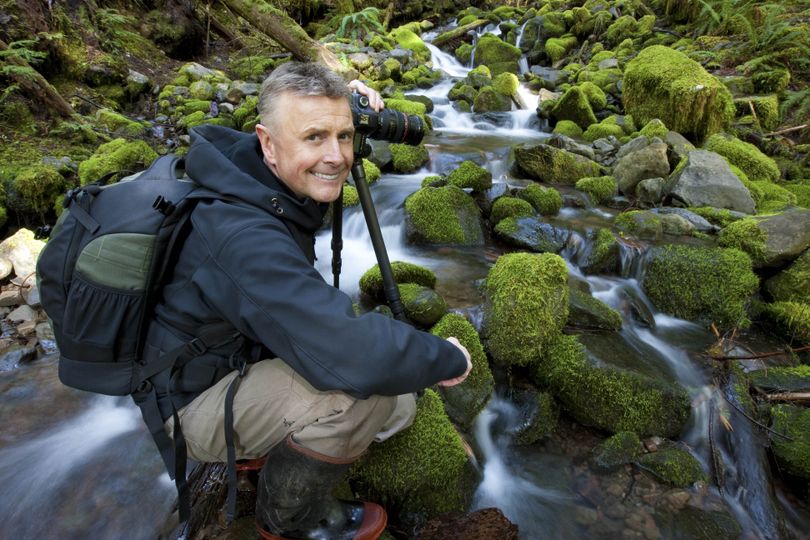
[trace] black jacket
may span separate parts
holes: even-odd
[[[467,365],[461,352],[449,342],[378,313],[355,314],[350,297],[327,283],[314,268],[314,237],[328,205],[297,199],[264,164],[257,136],[207,124],[191,131],[192,145],[187,157],[187,173],[202,186],[247,204],[221,201],[202,201],[191,215],[192,229],[182,249],[147,339],[147,353],[167,350],[188,339],[203,324],[225,320],[248,339],[263,345],[267,353],[281,358],[318,390],[339,390],[361,399],[374,394],[395,395],[416,391],[463,373]],[[209,366],[214,364],[202,357],[187,365],[179,387],[173,390],[175,405],[180,407],[224,375],[224,371]],[[228,355],[227,346],[219,355]]]

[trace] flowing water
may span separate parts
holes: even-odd
[[[158,537],[174,501],[174,490],[135,408],[127,399],[98,398],[62,387],[56,379],[53,357],[0,374],[0,539],[55,538],[146,539]],[[584,276],[577,266],[588,228],[610,225],[612,212],[587,206],[565,209],[552,221],[575,231],[564,253],[572,276],[587,281],[595,296],[623,314],[624,329],[612,336],[587,335],[582,338],[592,356],[601,362],[677,381],[690,391],[694,406],[691,422],[681,439],[721,487],[703,488],[700,498],[726,504],[742,527],[744,539],[779,538],[781,529],[802,537],[810,523],[806,510],[781,489],[774,492],[767,468],[763,433],[736,411],[731,385],[717,382],[699,355],[715,338],[705,328],[656,312],[639,286],[644,261],[639,249],[625,249],[621,275]],[[430,44],[434,65],[446,73],[445,81],[423,93],[435,100],[434,131],[424,140],[432,158],[423,170],[407,175],[386,174],[371,188],[390,261],[405,260],[431,268],[438,277],[437,288],[449,304],[479,325],[481,297],[480,285],[502,248],[419,247],[405,243],[403,202],[428,174],[446,174],[468,158],[487,167],[496,183],[522,187],[529,182],[510,173],[509,150],[514,143],[540,143],[548,137],[535,115],[536,97],[523,87],[520,92],[525,108],[506,113],[478,114],[456,112],[446,97],[452,82],[470,70]],[[589,486],[601,485],[595,475],[568,453],[541,445],[520,448],[513,445],[510,434],[519,420],[515,404],[499,392],[478,418],[473,435],[484,478],[476,493],[472,509],[497,506],[520,527],[521,538],[617,538],[632,519],[633,509],[615,510],[611,519],[594,514],[594,500],[609,500],[616,492],[596,493]],[[345,210],[342,290],[356,298],[360,276],[376,262],[360,208]],[[318,270],[331,281],[329,232],[324,230],[317,240]],[[728,432],[718,420],[722,415],[734,428]],[[726,467],[716,472],[716,454]],[[494,25],[481,31],[498,33]]]

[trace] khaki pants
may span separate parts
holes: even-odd
[[[296,442],[309,449],[334,458],[350,458],[358,456],[374,441],[382,441],[411,424],[417,409],[413,394],[398,396],[373,396],[362,401],[338,391],[319,392],[279,358],[253,363],[239,384],[233,403],[234,423],[234,435],[237,459],[250,459],[264,456],[290,432],[294,433]],[[178,412],[190,459],[208,462],[222,462],[227,460],[224,423],[224,403],[228,387],[237,374],[233,371]],[[171,437],[174,422],[171,417],[164,426]]]

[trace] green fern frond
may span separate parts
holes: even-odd
[[[0,102],[2,102],[6,100],[9,96],[15,92],[20,89],[20,86],[16,84],[13,84],[6,87],[3,92],[0,96]]]

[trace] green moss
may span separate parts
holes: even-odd
[[[783,184],[784,188],[792,193],[796,196],[796,205],[806,208],[810,208],[810,184],[800,184]]]
[[[102,144],[90,158],[80,163],[78,171],[79,178],[82,185],[99,180],[102,177],[109,173],[116,173],[113,178],[117,179],[142,169],[158,157],[156,152],[149,147],[145,142],[140,140],[129,142],[121,138]]]
[[[423,144],[415,146],[404,144],[391,144],[390,147],[392,158],[393,167],[395,171],[405,173],[415,172],[424,164],[429,161],[429,152]]]
[[[803,479],[810,480],[810,410],[792,405],[784,404],[774,405],[771,411],[771,427],[775,433],[771,435],[771,447],[781,470]],[[775,434],[783,434],[791,439],[786,439]]]
[[[520,49],[504,41],[499,37],[488,32],[479,38],[474,55],[474,61],[475,65],[486,65],[489,69],[493,77],[505,72],[518,73],[518,60],[522,54]]]
[[[810,303],[803,302],[777,302],[765,305],[762,309],[762,315],[778,327],[782,333],[790,338],[805,343],[810,343]]]
[[[571,120],[559,120],[553,130],[553,134],[560,134],[575,139],[583,137],[583,129],[575,122]]]
[[[578,41],[575,35],[565,35],[560,37],[552,37],[547,39],[545,43],[545,51],[550,60],[554,63],[564,58],[567,53],[578,45]]]
[[[469,188],[475,191],[483,191],[492,187],[492,176],[489,171],[470,160],[465,160],[447,176],[448,182],[460,188]]]
[[[582,328],[607,331],[617,331],[621,329],[623,324],[622,318],[619,312],[609,306],[605,303],[586,292],[572,288],[569,292],[569,311],[568,324],[577,328]]]
[[[259,82],[263,81],[275,66],[276,62],[273,58],[265,55],[253,55],[245,57],[230,59],[227,68],[229,72],[235,79],[248,81]]]
[[[796,205],[797,199],[793,193],[782,186],[766,180],[766,181],[749,182],[745,185],[753,195],[756,190],[758,197],[754,198],[758,214],[771,214],[783,210],[788,207]]]
[[[517,76],[512,73],[507,72],[497,75],[493,80],[493,86],[497,92],[505,96],[509,96],[510,97],[516,94],[519,87],[520,82]]]
[[[441,399],[433,390],[428,389],[418,401],[416,416],[412,425],[382,443],[372,445],[364,456],[352,469],[351,474],[359,493],[390,508],[397,508],[404,512],[425,514],[429,517],[445,512],[466,510],[476,478],[472,473],[463,442],[445,413]]]
[[[512,99],[498,92],[491,86],[484,86],[477,94],[473,103],[473,111],[478,113],[493,112],[509,112],[512,108]]]
[[[500,256],[487,275],[484,324],[488,350],[495,361],[503,365],[527,365],[538,360],[547,346],[555,340],[568,318],[568,272],[563,259],[553,254],[512,253]]]
[[[643,468],[649,471],[665,483],[677,487],[686,488],[699,481],[708,481],[707,477],[703,471],[700,462],[691,454],[685,450],[677,448],[664,448],[657,451],[640,456],[637,462]]]
[[[663,234],[663,228],[661,216],[650,211],[636,210],[619,213],[614,222],[614,227],[623,234],[627,234],[641,238],[653,239],[658,238]]]
[[[468,65],[470,61],[472,56],[473,48],[472,44],[464,42],[455,49],[454,52],[455,57],[464,65]]]
[[[403,261],[395,261],[390,264],[395,282],[399,284],[411,283],[430,288],[435,288],[436,276],[431,270],[415,264]],[[380,270],[379,265],[376,265],[363,274],[359,281],[360,290],[364,293],[378,299],[384,299],[384,293],[382,276]]]
[[[678,386],[649,378],[629,371],[594,366],[589,362],[584,348],[575,336],[561,335],[548,347],[533,373],[539,383],[547,385],[569,413],[580,423],[615,433],[623,431],[631,431],[643,436],[653,435],[674,436],[679,434],[689,418],[690,401],[686,392]]]
[[[533,183],[518,192],[518,196],[527,201],[540,213],[544,215],[553,215],[557,214],[562,206],[562,198],[559,192],[555,189],[550,187],[546,187]]]
[[[596,118],[586,95],[577,85],[567,90],[552,109],[551,113],[554,118],[558,120],[569,120],[573,121],[582,128],[585,129],[592,124],[596,123]]]
[[[689,210],[703,217],[712,223],[724,227],[743,218],[733,214],[727,209],[720,209],[712,207],[691,207]]]
[[[447,243],[452,244],[477,245],[484,241],[480,223],[480,212],[474,200],[460,188],[449,185],[437,188],[423,188],[410,195],[405,202],[407,218],[413,230],[410,237],[427,243],[442,244]]]
[[[344,184],[343,189],[343,208],[345,208],[360,205],[359,196],[357,190],[354,186],[348,184]]]
[[[519,168],[532,178],[551,183],[557,183],[573,185],[579,178],[600,176],[601,170],[599,164],[583,156],[576,154],[544,144],[534,145],[525,144],[513,147]]]
[[[762,262],[765,254],[768,235],[766,231],[758,226],[756,220],[751,218],[745,218],[731,223],[720,231],[718,238],[719,244],[724,247],[735,248],[743,251],[749,255],[755,263]]]
[[[405,313],[409,320],[416,325],[423,328],[429,327],[436,323],[447,311],[447,305],[443,298],[435,291],[432,288],[412,283],[398,284],[398,288],[403,305],[404,305]]]
[[[593,110],[598,111],[604,109],[607,105],[607,99],[603,90],[593,82],[589,81],[586,81],[578,85],[579,87],[586,96]]]
[[[595,204],[600,204],[610,199],[618,193],[618,186],[615,178],[611,176],[602,176],[600,177],[588,177],[578,180],[575,185],[576,189],[587,193]]]
[[[648,255],[648,266],[642,282],[643,289],[658,309],[681,318],[715,323],[718,328],[747,327],[750,323],[746,310],[752,296],[758,290],[759,280],[753,271],[750,256],[736,249],[694,247],[670,245],[651,249]]]
[[[597,470],[609,472],[614,470],[620,466],[634,462],[638,456],[642,454],[643,448],[641,440],[635,433],[627,431],[620,431],[599,444],[592,452],[592,460]]]
[[[598,139],[605,138],[612,136],[618,139],[625,135],[624,129],[615,123],[607,122],[603,122],[596,124],[591,124],[586,130],[583,135],[584,139],[590,142],[594,142]]]
[[[12,192],[21,199],[15,206],[19,206],[18,211],[28,211],[43,215],[51,209],[54,200],[62,194],[65,188],[65,181],[62,175],[53,167],[42,164],[37,164],[21,170],[16,176],[11,184]],[[9,203],[12,198],[9,192]]]
[[[646,136],[650,140],[655,137],[664,140],[669,130],[663,122],[659,119],[656,118],[649,121],[640,131],[640,135]]]
[[[576,78],[577,82],[581,83],[590,81],[597,85],[602,90],[609,93],[617,94],[617,83],[622,80],[623,76],[622,70],[618,68],[609,68],[595,71],[587,70],[583,70],[578,73]]]
[[[735,113],[731,95],[727,88],[701,66],[682,53],[661,45],[655,45],[642,50],[627,66],[624,73],[624,87],[622,96],[626,112],[643,124],[658,117],[672,130],[700,141],[729,125]]]
[[[751,96],[740,98],[734,100],[735,105],[738,116],[743,116],[751,113],[751,107],[753,107],[760,126],[766,130],[773,130],[780,124],[779,101],[778,96],[772,94],[764,96]]]
[[[381,175],[381,171],[379,167],[374,163],[367,158],[363,158],[362,161],[364,171],[366,176],[366,180],[367,184],[372,184],[376,182],[380,179]]]
[[[96,114],[96,123],[100,126],[105,128],[111,132],[123,136],[131,138],[137,137],[143,135],[146,130],[145,126],[109,109],[99,109]]]
[[[395,40],[399,46],[405,49],[413,51],[415,59],[420,62],[426,62],[430,60],[431,54],[425,43],[416,33],[409,29],[404,27],[400,27],[390,31],[389,36]]]
[[[783,92],[787,89],[791,79],[791,75],[789,70],[783,68],[779,68],[774,70],[758,72],[752,76],[752,80],[755,92],[764,93],[774,93],[778,94]]]
[[[494,202],[490,216],[490,222],[494,225],[498,223],[504,218],[513,216],[515,217],[530,216],[534,214],[534,207],[527,201],[519,198],[504,196],[499,198]]]
[[[745,171],[750,180],[755,181],[767,180],[773,182],[779,180],[781,172],[775,162],[753,145],[732,137],[721,134],[716,134],[707,139],[704,147],[723,156],[732,164]]]
[[[755,386],[758,390],[783,392],[806,391],[810,386],[810,365],[799,365],[791,367],[768,367],[764,369],[758,369],[748,373],[752,386]]]

